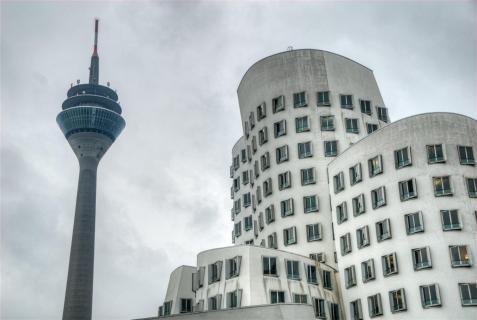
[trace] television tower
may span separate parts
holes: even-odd
[[[97,168],[100,160],[125,127],[125,122],[121,115],[121,110],[116,92],[110,88],[99,84],[99,59],[97,51],[98,29],[98,19],[95,19],[95,28],[94,48],[89,69],[89,83],[73,85],[67,92],[67,98],[62,105],[62,111],[58,114],[56,121],[74,152],[79,162],[79,177],[72,239],[67,282],[63,313],[63,320],[90,320],[92,315],[95,227],[96,187]]]

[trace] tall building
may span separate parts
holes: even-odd
[[[90,66],[89,83],[72,86],[67,93],[67,98],[62,105],[62,110],[57,117],[57,122],[79,161],[79,176],[75,214],[63,315],[63,319],[91,319],[92,307],[93,286],[96,203],[96,184],[97,168],[100,160],[121,132],[125,126],[125,122],[121,115],[122,110],[118,102],[118,97],[115,91],[110,88],[99,84],[99,59],[97,51],[98,29],[98,20],[95,20],[95,33],[94,48]]]
[[[284,52],[259,60],[245,74],[238,88],[243,134],[232,149],[232,164],[230,168],[234,246],[209,250],[199,253],[196,266],[181,266],[172,273],[164,302],[159,308],[158,317],[174,315],[178,319],[348,319],[359,320],[380,317],[384,319],[471,319],[477,306],[477,287],[473,257],[477,249],[477,173],[474,154],[477,147],[477,121],[465,116],[448,113],[421,114],[390,123],[387,111],[371,70],[347,58],[325,51],[305,49]]]

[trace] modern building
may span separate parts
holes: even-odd
[[[91,319],[93,288],[94,256],[96,192],[96,184],[97,168],[100,160],[121,132],[125,126],[125,122],[121,115],[121,110],[116,92],[107,86],[99,85],[99,58],[97,53],[98,21],[96,19],[94,49],[90,66],[89,83],[72,85],[67,94],[67,98],[63,103],[61,112],[57,116],[57,122],[79,161],[79,176],[76,205],[66,291],[63,314],[63,319]]]
[[[164,304],[159,309],[159,317],[170,316],[180,319],[367,319],[377,317],[385,319],[469,319],[476,315],[477,287],[472,255],[477,251],[477,174],[474,151],[477,147],[477,120],[450,113],[433,113],[414,116],[391,123],[372,71],[353,60],[325,51],[305,49],[284,52],[259,60],[245,74],[237,90],[244,134],[232,148],[232,164],[230,168],[233,230],[231,239],[235,246],[210,250],[199,254],[196,267],[182,267],[173,272]],[[317,274],[316,283],[310,283],[308,275],[310,268]],[[329,278],[334,280],[330,291]]]

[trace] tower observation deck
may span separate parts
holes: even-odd
[[[98,29],[98,20],[95,20],[95,33],[94,48],[90,66],[89,83],[72,86],[67,93],[67,98],[62,105],[62,111],[58,114],[56,121],[74,152],[79,162],[80,171],[79,176],[74,223],[63,315],[64,320],[76,319],[81,320],[90,320],[92,313],[95,227],[96,187],[97,168],[100,160],[125,127],[125,122],[121,115],[122,111],[116,92],[108,87],[99,84],[99,59],[97,51]]]

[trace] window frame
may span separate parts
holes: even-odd
[[[411,148],[410,146],[406,146],[406,147],[395,150],[394,153],[395,167],[396,169],[400,169],[405,167],[412,166],[412,157]],[[407,159],[406,160],[404,155],[406,155]]]
[[[457,209],[442,209],[444,210],[440,210],[441,220],[443,231],[445,231],[462,230],[462,226],[461,219],[459,212]],[[445,220],[446,220],[444,216],[445,213],[448,213],[449,217],[448,219],[451,223],[452,224],[445,224]],[[454,212],[458,223],[452,223],[453,221],[454,220],[452,216]]]
[[[415,212],[409,213],[404,215],[406,231],[406,234],[409,235],[424,232],[425,229],[422,211],[417,211]],[[417,225],[416,220],[418,221],[420,226],[415,226]]]
[[[474,166],[475,164],[475,158],[473,152],[473,148],[472,146],[468,146],[458,145],[457,148],[458,153],[459,161],[461,165],[469,165]],[[466,158],[462,158],[462,155],[461,148],[463,148]],[[471,155],[471,157],[468,156]],[[470,153],[469,151],[470,148]]]
[[[306,114],[305,116],[297,117],[295,119],[295,125],[296,133],[301,133],[310,131],[311,129],[309,118]]]
[[[386,277],[392,276],[398,274],[399,272],[397,257],[396,251],[392,253],[381,256],[381,260],[382,266],[383,276]]]
[[[318,107],[327,106],[327,107],[331,106],[330,95],[330,91],[318,91],[317,94],[317,105]],[[320,96],[321,93],[321,98]]]
[[[335,119],[334,115],[324,115],[320,116],[320,131],[335,131]]]
[[[354,106],[354,98],[352,94],[341,94],[339,95],[340,99],[340,105],[342,109],[344,109],[353,110]]]
[[[272,111],[274,114],[281,111],[285,110],[286,107],[285,102],[285,97],[283,94],[272,99]]]
[[[428,269],[432,268],[432,261],[430,249],[427,245],[426,247],[415,248],[411,249],[413,265],[414,270],[416,271],[421,270]],[[423,252],[425,252],[425,256],[427,260],[426,262],[422,262],[423,260]],[[419,258],[416,256],[419,255]]]
[[[402,312],[407,310],[407,306],[406,299],[405,290],[404,288],[400,288],[395,290],[389,291],[389,295],[390,307],[392,313]],[[402,302],[400,303],[403,305],[398,308],[395,308],[394,299],[394,295],[396,295],[397,297],[398,293],[401,298]]]
[[[324,141],[324,153],[325,157],[336,157],[338,154],[338,141],[336,140],[326,140],[328,141]],[[332,146],[329,152],[326,150],[328,149],[327,147],[328,145],[333,146],[334,144],[334,151]]]

